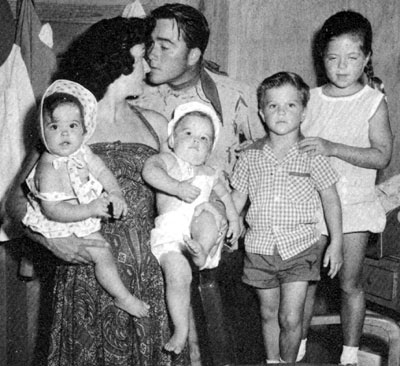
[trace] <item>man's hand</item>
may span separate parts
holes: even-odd
[[[231,249],[235,251],[238,247],[238,241],[241,231],[240,221],[239,220],[229,221],[229,226],[228,228],[227,235],[226,235],[230,244],[231,244]]]
[[[195,207],[193,216],[196,217],[200,215],[203,211],[207,211],[209,212],[214,216],[216,225],[221,236],[221,233],[225,234],[228,227],[227,219],[226,218],[220,211],[221,211],[221,207],[209,202],[205,202]]]

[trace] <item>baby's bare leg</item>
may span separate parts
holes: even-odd
[[[110,248],[88,247],[87,250],[91,256],[93,261],[95,264],[95,272],[96,278],[100,284],[114,299],[115,305],[130,314],[137,317],[143,317],[148,316],[149,305],[142,301],[132,294],[129,291],[124,285],[119,276],[117,268],[112,254]],[[101,240],[105,241],[105,240],[100,233],[94,233],[84,238]]]
[[[218,229],[213,214],[207,211],[203,211],[199,216],[193,218],[191,225],[191,231],[192,239],[189,238],[185,239],[185,242],[194,262],[196,266],[201,267],[205,264],[207,257],[212,249],[216,246],[218,235]]]
[[[166,284],[166,295],[168,308],[174,327],[174,332],[171,338],[165,345],[165,349],[171,352],[178,354],[182,351],[188,337],[189,323],[190,289],[192,278],[191,268],[187,259],[182,253],[176,252],[169,252],[161,255],[160,262],[165,276]]]

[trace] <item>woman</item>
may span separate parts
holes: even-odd
[[[132,317],[115,307],[111,298],[97,283],[85,249],[86,244],[76,238],[48,240],[31,232],[28,236],[44,245],[60,258],[69,262],[58,266],[55,279],[53,321],[48,365],[94,365],[98,366],[135,365],[188,365],[187,351],[172,362],[169,354],[162,350],[169,337],[168,321],[164,300],[163,280],[158,263],[151,253],[148,242],[155,215],[154,194],[142,180],[141,173],[144,161],[162,148],[160,141],[166,142],[166,121],[162,116],[152,111],[138,109],[129,104],[129,97],[136,97],[142,93],[144,77],[149,68],[144,58],[146,44],[150,41],[150,35],[153,25],[147,20],[117,17],[96,23],[74,42],[64,55],[54,79],[69,79],[80,84],[92,92],[98,101],[97,128],[88,142],[94,152],[101,157],[117,178],[129,206],[129,212],[126,219],[109,222],[102,225],[102,233],[110,245],[122,280],[132,293],[150,305],[149,317],[139,319]],[[21,190],[16,190],[9,199],[8,208],[14,218],[22,219],[27,202]],[[38,154],[32,154],[20,176],[25,176],[37,158]],[[90,241],[91,245],[101,246],[100,242]]]

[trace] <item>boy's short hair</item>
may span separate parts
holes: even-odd
[[[258,105],[259,109],[262,109],[264,105],[264,101],[266,92],[271,89],[280,87],[284,85],[292,85],[297,89],[300,94],[301,100],[303,107],[306,107],[310,97],[310,88],[298,74],[291,72],[282,71],[284,72],[279,72],[272,75],[263,80],[257,90],[257,95]]]

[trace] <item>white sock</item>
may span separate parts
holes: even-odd
[[[344,344],[340,360],[340,364],[344,365],[349,364],[357,364],[358,360],[357,354],[359,347],[355,347],[345,346]]]
[[[280,362],[280,360],[274,360],[266,359],[266,363],[269,364],[279,364]]]
[[[303,339],[301,339],[301,341],[298,352],[296,360],[296,362],[300,362],[305,356],[306,352],[306,348],[307,338]]]

